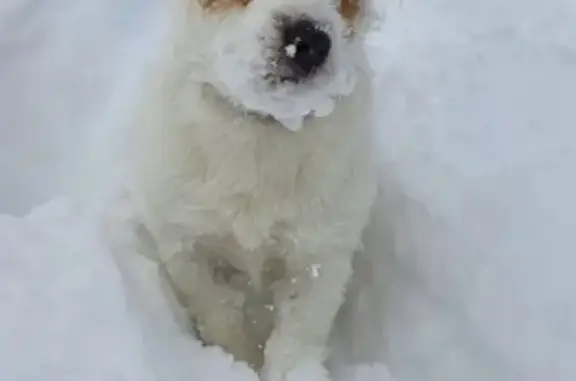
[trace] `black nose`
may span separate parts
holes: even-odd
[[[331,40],[328,34],[318,25],[309,20],[303,19],[286,26],[283,31],[283,53],[286,58],[288,67],[290,68],[296,78],[301,79],[308,77],[312,74],[326,62],[331,49]]]

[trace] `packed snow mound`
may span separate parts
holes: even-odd
[[[128,252],[118,256],[112,255],[101,235],[101,215],[87,203],[61,197],[35,209],[23,218],[0,215],[0,299],[3,303],[0,318],[0,379],[5,380],[111,381],[116,379],[140,381],[156,380],[169,381],[200,380],[257,381],[258,377],[246,364],[237,362],[217,347],[204,348],[177,323],[163,291],[156,266],[143,258]],[[380,364],[341,368],[342,378],[357,381],[387,380],[387,370]],[[297,381],[315,381],[303,374]]]
[[[57,200],[33,211],[26,219],[0,215],[0,299],[3,303],[0,318],[0,379],[13,381],[24,380],[90,380],[99,381],[117,378],[128,380],[152,380],[141,355],[140,333],[127,312],[121,277],[111,257],[102,254],[106,249],[95,239],[93,223],[82,216],[83,212],[74,204],[65,200]]]
[[[395,378],[404,381],[543,381],[576,380],[576,309],[574,216],[576,212],[575,140],[576,58],[576,3],[569,1],[497,1],[467,2],[447,0],[413,0],[389,11],[386,27],[372,42],[379,52],[372,57],[380,75],[376,81],[382,192],[377,212],[365,244],[370,254],[358,266],[366,279],[360,293],[352,298],[345,322],[353,358],[367,359],[379,352]]]
[[[0,379],[14,381],[30,379],[69,381],[85,380],[104,381],[119,379],[139,381],[156,380],[217,380],[256,381],[256,376],[245,365],[234,363],[231,358],[215,348],[202,349],[199,343],[182,333],[171,320],[160,293],[154,293],[155,272],[144,263],[135,261],[130,276],[140,276],[140,285],[146,287],[145,304],[138,304],[145,299],[128,298],[127,285],[134,285],[134,278],[127,279],[99,236],[98,219],[86,206],[68,199],[58,199],[36,209],[24,218],[0,216],[0,299],[3,303],[0,319]]]

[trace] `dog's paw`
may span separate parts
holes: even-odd
[[[282,366],[282,364],[268,365],[265,367],[261,377],[262,381],[330,381],[328,372],[324,366],[319,362],[310,360],[308,361],[303,361],[294,366]]]

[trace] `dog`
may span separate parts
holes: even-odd
[[[156,258],[194,323],[197,336],[206,344],[217,345],[257,368],[263,381],[288,381],[306,374],[318,381],[330,379],[323,364],[328,354],[327,340],[352,273],[352,257],[361,245],[361,235],[369,219],[376,193],[370,73],[366,68],[363,41],[367,31],[368,0],[173,0],[170,23],[173,28],[162,59],[147,78],[129,136],[130,167],[126,184],[135,215],[153,242]]]

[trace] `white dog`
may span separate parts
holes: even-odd
[[[198,334],[205,342],[220,345],[234,355],[260,368],[263,381],[286,381],[305,373],[320,381],[329,379],[322,364],[327,356],[327,340],[351,274],[351,260],[368,219],[376,191],[372,154],[371,91],[362,48],[367,8],[362,0],[178,0],[171,22],[176,27],[167,56],[143,91],[144,103],[137,110],[137,119],[130,138],[132,164],[128,187],[140,221],[154,241],[159,260],[195,322]]]

